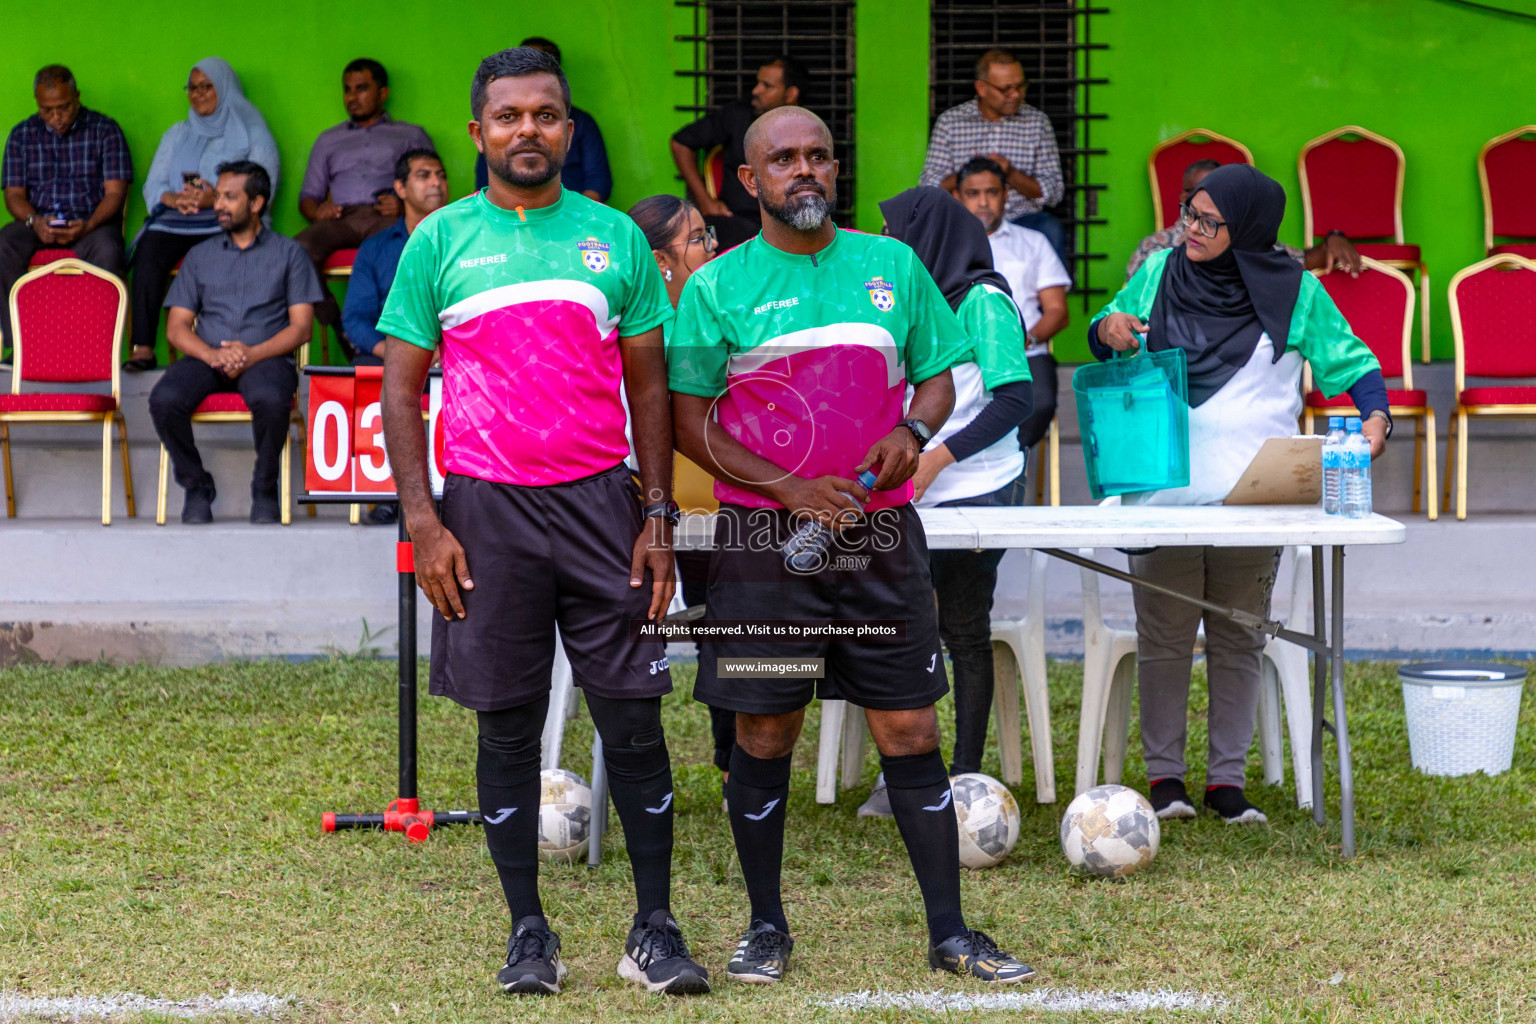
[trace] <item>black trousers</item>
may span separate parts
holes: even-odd
[[[194,441],[190,416],[208,395],[238,391],[252,413],[252,426],[257,457],[252,480],[252,496],[277,496],[281,453],[288,431],[292,407],[298,384],[296,366],[286,358],[269,358],[256,363],[232,380],[198,359],[185,356],[171,364],[151,392],[148,405],[159,437],[171,456],[177,483],[184,488],[212,488],[213,478],[205,470]]]
[[[1028,452],[1045,437],[1056,412],[1058,383],[1056,362],[1049,352],[1029,358],[1028,363],[1032,379],[1032,411],[1019,428],[1019,438],[1021,449]]]
[[[934,550],[929,553],[930,570],[937,598],[940,634],[953,665],[956,737],[950,770],[955,774],[980,771],[994,691],[990,619],[998,566],[1005,552],[999,548],[980,551],[960,550]],[[944,502],[941,507],[1022,505],[1025,491],[1023,475],[990,494]]]
[[[10,321],[8,297],[16,281],[28,271],[30,258],[41,249],[55,247],[45,245],[24,221],[14,221],[0,229],[0,303],[4,308],[0,323],[5,343],[9,344],[13,336]],[[114,219],[88,233],[69,246],[81,260],[126,279],[128,269],[121,219]]]
[[[131,313],[131,344],[149,347],[156,345],[163,303],[168,291],[172,272],[190,249],[213,235],[182,235],[159,231],[145,231],[137,242],[132,256]]]

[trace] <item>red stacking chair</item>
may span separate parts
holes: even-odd
[[[1415,294],[1411,280],[1400,270],[1367,257],[1358,279],[1339,268],[1318,278],[1356,334],[1375,355],[1388,381],[1401,377],[1402,389],[1388,388],[1389,413],[1397,423],[1412,419],[1415,423],[1414,446],[1413,512],[1420,511],[1423,484],[1427,482],[1429,520],[1436,520],[1439,510],[1436,474],[1437,444],[1435,416],[1425,391],[1413,387],[1411,345]],[[1359,416],[1348,393],[1330,399],[1312,388],[1310,365],[1306,373],[1305,433],[1313,433],[1315,416]]]
[[[136,515],[125,423],[120,408],[120,373],[117,355],[123,336],[128,300],[123,282],[112,274],[75,259],[61,259],[27,272],[12,288],[9,301],[14,331],[14,344],[11,395],[0,395],[0,441],[8,517],[16,516],[9,432],[10,423],[100,423],[102,431],[102,524],[110,526],[112,430],[115,423],[119,434],[128,516]],[[110,383],[110,393],[21,393],[24,380],[36,383]]]
[[[213,394],[200,403],[190,419],[194,423],[250,423],[252,416],[244,400],[237,392]],[[284,526],[291,524],[291,458],[292,436],[285,439],[280,462],[280,496],[281,522]],[[160,450],[156,523],[160,526],[165,525],[166,517],[170,461],[167,449],[162,443]],[[301,450],[305,440],[303,420],[297,416],[297,393],[291,422],[297,429]],[[305,342],[297,351],[297,363],[302,379],[302,369],[308,362],[309,343]],[[313,518],[316,514],[315,505],[308,505],[308,515]]]
[[[1485,249],[1489,255],[1510,254],[1536,259],[1536,125],[1526,125],[1495,137],[1483,146],[1478,157],[1478,171],[1483,200],[1485,228]],[[1495,245],[1495,237],[1524,239],[1520,242]]]
[[[1405,167],[1404,154],[1396,142],[1358,126],[1343,126],[1306,143],[1297,158],[1303,204],[1305,245],[1311,246],[1321,237],[1337,229],[1353,242],[1361,255],[1397,268],[1413,270],[1418,274],[1420,290],[1421,360],[1430,362],[1430,329],[1429,276],[1418,245],[1405,243],[1402,222],[1402,196]]]
[[[348,281],[351,275],[358,250],[354,248],[336,250],[324,262],[322,270],[322,282],[328,287],[331,281]],[[321,334],[322,356],[322,364],[328,364],[330,360],[329,351],[329,331],[322,327]],[[338,339],[338,349],[340,344]]]
[[[1466,386],[1467,376],[1501,379],[1536,378],[1536,262],[1516,255],[1502,254],[1489,257],[1460,271],[1450,282],[1449,299],[1455,346],[1456,414],[1450,425],[1445,485],[1448,504],[1452,463],[1456,468],[1457,520],[1466,519],[1468,420],[1472,416],[1536,417],[1536,386]]]
[[[1182,187],[1182,176],[1189,165],[1199,160],[1213,159],[1222,164],[1239,163],[1253,165],[1252,153],[1242,143],[1206,129],[1192,129],[1156,144],[1148,158],[1148,170],[1152,193],[1155,222],[1159,230],[1173,225],[1178,215],[1178,197]]]

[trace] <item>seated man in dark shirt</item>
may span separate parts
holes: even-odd
[[[291,239],[263,227],[260,216],[270,202],[271,180],[260,164],[242,161],[220,165],[215,209],[222,232],[190,249],[166,298],[168,342],[183,355],[170,365],[149,396],[150,411],[159,437],[171,456],[177,482],[186,490],[182,523],[211,523],[215,491],[213,477],[205,470],[192,437],[191,416],[200,403],[212,394],[238,392],[251,412],[257,458],[252,483],[251,523],[280,523],[279,467],[298,381],[293,352],[311,338],[315,305],[322,292],[305,250]]]
[[[560,174],[562,187],[580,193],[598,202],[607,203],[612,191],[613,181],[603,136],[592,114],[572,105],[569,109],[569,118],[573,124],[572,137]],[[558,44],[544,37],[535,36],[524,39],[518,46],[540,50],[554,57],[557,63],[563,62]],[[477,154],[475,169],[475,186],[478,191],[487,187],[488,175],[484,154]]]
[[[4,204],[16,221],[0,229],[0,309],[16,280],[26,273],[33,254],[44,248],[70,248],[81,259],[123,278],[127,269],[122,220],[124,203],[133,174],[130,152],[121,129],[113,119],[83,106],[73,74],[61,64],[42,68],[33,79],[37,113],[14,126],[5,143],[3,165]],[[8,308],[0,317],[5,339],[11,337]]]
[[[721,252],[755,237],[762,225],[757,198],[748,193],[738,176],[738,168],[746,163],[745,140],[747,129],[759,116],[777,107],[799,105],[807,84],[808,72],[802,61],[785,55],[759,68],[750,103],[738,101],[728,103],[676,132],[671,139],[671,153],[695,206],[701,211],[707,224],[715,227]],[[718,197],[711,197],[699,169],[700,152],[707,153],[717,146],[722,147],[723,173]]]

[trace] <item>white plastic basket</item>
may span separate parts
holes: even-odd
[[[1399,673],[1404,697],[1412,766],[1430,775],[1457,776],[1481,771],[1494,776],[1511,768],[1525,671],[1517,666],[1487,663],[1440,662],[1401,666]]]

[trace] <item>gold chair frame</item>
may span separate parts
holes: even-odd
[[[107,412],[81,411],[32,411],[0,412],[0,459],[3,463],[7,518],[16,517],[15,496],[9,429],[10,423],[102,423],[102,488],[101,521],[104,526],[111,525],[111,475],[112,429],[116,426],[120,440],[127,513],[130,518],[137,518],[128,439],[121,406],[119,353],[123,339],[128,303],[126,288],[117,276],[76,258],[65,258],[31,269],[18,280],[9,294],[9,309],[14,331],[11,395],[22,395],[21,384],[24,374],[24,332],[18,308],[18,294],[25,284],[50,274],[89,275],[111,282],[119,295],[111,346],[111,393],[115,408]]]
[[[1215,142],[1221,142],[1233,146],[1241,152],[1250,166],[1254,164],[1253,156],[1249,148],[1237,140],[1205,128],[1194,128],[1159,142],[1150,151],[1147,161],[1147,166],[1154,212],[1155,230],[1162,230],[1164,226],[1164,219],[1156,166],[1156,158],[1159,153],[1180,143],[1194,139],[1205,139]]]

